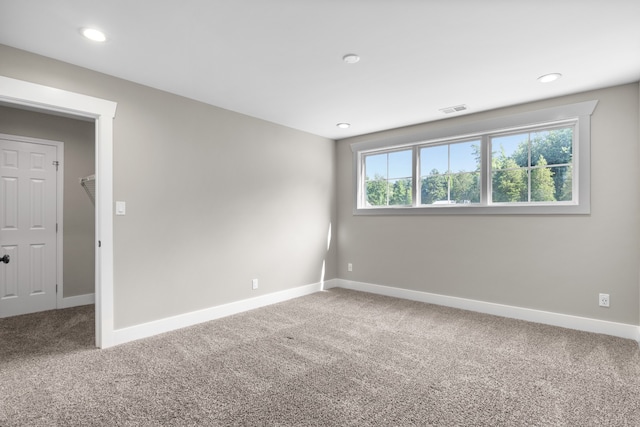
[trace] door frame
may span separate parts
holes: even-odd
[[[63,308],[63,292],[64,287],[63,280],[63,233],[64,229],[63,224],[63,214],[64,210],[63,206],[64,198],[64,160],[64,146],[64,142],[0,133],[0,138],[6,140],[32,144],[45,145],[56,147],[56,159],[58,166],[56,177],[56,223],[58,226],[56,233],[56,283],[57,287],[56,302],[56,308]]]
[[[16,106],[57,115],[95,121],[96,183],[95,235],[96,249],[95,268],[96,346],[100,348],[113,347],[114,342],[113,241],[113,218],[112,214],[113,198],[113,123],[117,106],[116,102],[7,77],[0,76],[0,103]]]

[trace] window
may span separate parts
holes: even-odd
[[[412,150],[403,150],[401,151],[377,153],[364,156],[364,162],[365,178],[364,182],[366,198],[366,206],[387,206],[412,205]]]
[[[382,140],[352,144],[357,187],[354,214],[438,214],[501,213],[510,214],[567,213],[584,214],[590,211],[589,194],[590,116],[598,101],[580,103],[491,120],[414,136],[403,140]]]
[[[419,150],[420,166],[420,201],[421,205],[457,204],[480,203],[480,177],[481,143],[480,139],[472,141],[451,143],[447,144],[422,146]]]
[[[528,132],[496,136],[491,136],[491,180],[492,186],[491,203],[556,202],[573,202],[573,176],[572,159],[574,135],[573,127],[563,127],[556,129],[545,129]]]

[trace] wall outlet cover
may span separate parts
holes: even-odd
[[[610,298],[609,294],[605,294],[601,293],[600,295],[599,293],[599,306],[604,307],[609,307],[610,305]]]

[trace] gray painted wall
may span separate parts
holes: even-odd
[[[95,215],[94,206],[86,193],[79,183],[78,178],[93,174],[95,170],[95,123],[0,106],[0,133],[64,142],[64,164],[63,265],[63,296],[68,297],[94,293],[95,283]]]
[[[483,113],[343,140],[337,143],[338,170],[339,278],[567,314],[638,325],[639,317],[639,282],[638,278],[640,199],[639,177],[639,95],[637,83]],[[591,215],[577,216],[352,216],[354,187],[350,143],[374,138],[405,134],[435,127],[467,122],[593,99],[600,101],[592,117]],[[600,308],[597,304],[599,292],[610,293],[611,308]],[[353,272],[347,272],[347,262],[353,263]]]
[[[46,85],[111,100],[118,103],[114,127],[114,199],[127,202],[127,215],[114,217],[114,315],[116,329],[317,282],[322,279],[323,264],[325,280],[335,278],[335,143],[330,140],[211,106],[5,46],[0,46],[0,75]],[[330,224],[333,231],[332,246],[327,251],[327,240]],[[260,279],[259,290],[251,290],[252,278]]]
[[[600,102],[592,118],[592,214],[585,216],[454,216],[366,217],[352,215],[352,161],[349,143],[368,139],[364,136],[334,143],[325,139],[0,45],[0,75],[21,79],[116,101],[119,105],[114,125],[114,199],[127,201],[127,216],[114,218],[115,262],[115,327],[120,328],[319,281],[325,263],[324,279],[341,278],[632,324],[640,322],[639,259],[639,94],[638,84],[622,86],[431,123],[388,131],[384,135],[408,133],[424,128],[461,123],[597,98]],[[598,292],[611,294],[611,309],[597,307]],[[251,278],[260,278],[260,290],[251,291]],[[331,246],[327,251],[327,233],[331,223]],[[346,272],[347,261],[354,264],[354,272]]]

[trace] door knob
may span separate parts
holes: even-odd
[[[1,259],[0,257],[0,262],[2,262],[8,264],[10,261],[10,256],[7,254],[5,254]]]

